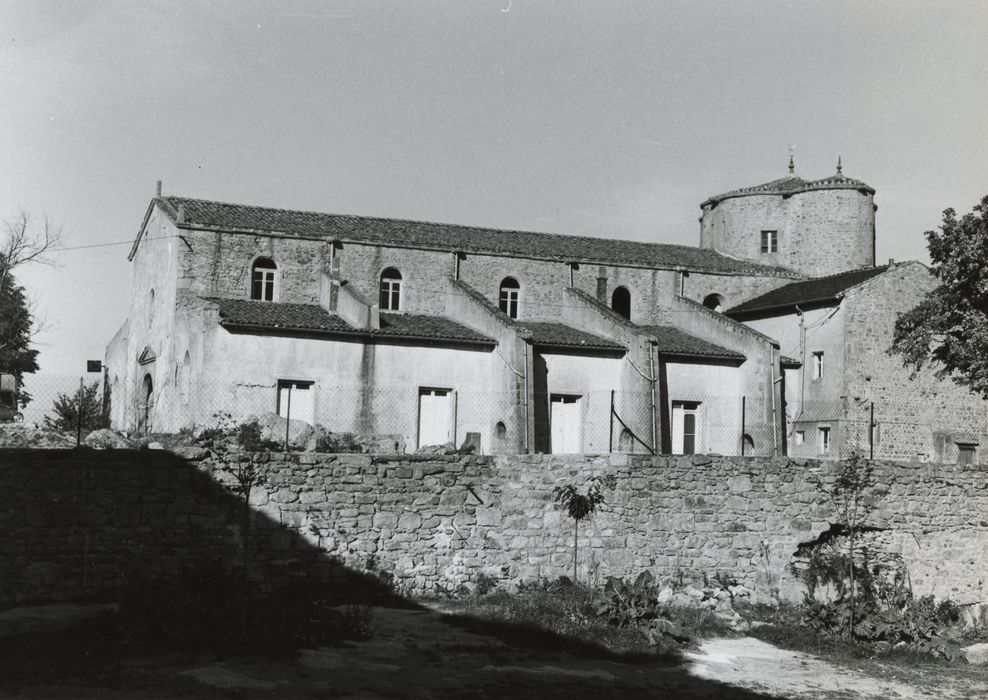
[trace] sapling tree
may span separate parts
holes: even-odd
[[[836,517],[847,536],[847,568],[849,603],[849,635],[853,635],[856,615],[857,590],[854,559],[857,537],[882,498],[888,493],[888,485],[880,487],[877,482],[873,464],[855,452],[847,459],[840,462],[833,482],[829,485],[821,485],[821,489],[833,506]]]
[[[577,584],[578,542],[578,530],[580,521],[593,515],[604,502],[603,488],[613,488],[613,477],[605,477],[593,476],[586,481],[585,492],[581,493],[577,487],[571,484],[556,487],[553,491],[553,501],[565,509],[574,522],[573,575],[573,581]]]

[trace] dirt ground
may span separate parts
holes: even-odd
[[[703,698],[750,699],[774,697],[829,700],[851,698],[988,698],[988,668],[964,666],[884,667],[870,661],[859,669],[835,666],[809,654],[786,651],[752,638],[707,640],[680,661],[656,659],[620,663],[570,651],[558,652],[506,644],[492,628],[481,634],[450,623],[438,611],[373,608],[373,637],[341,646],[302,650],[279,658],[219,658],[180,656],[129,659],[63,674],[56,680],[39,677],[8,682],[0,658],[0,698],[293,698],[540,698]]]

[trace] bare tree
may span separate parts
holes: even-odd
[[[16,268],[32,262],[47,265],[54,265],[52,254],[62,245],[63,234],[62,229],[53,225],[47,216],[43,216],[42,221],[35,226],[32,216],[22,209],[14,218],[3,220],[2,227],[4,235],[0,249],[0,290],[4,287],[8,279]]]
[[[53,225],[47,217],[36,223],[29,214],[21,210],[16,217],[0,222],[0,369],[11,372],[20,380],[23,373],[37,370],[37,351],[30,348],[30,342],[40,329],[33,321],[31,306],[22,287],[18,285],[14,275],[18,268],[33,263],[47,265],[54,265],[53,254],[61,245],[63,235],[61,229]]]

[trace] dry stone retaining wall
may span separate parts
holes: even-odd
[[[600,513],[580,525],[580,578],[598,581],[609,575],[634,576],[644,569],[682,583],[724,574],[740,581],[762,598],[800,593],[787,567],[800,543],[811,542],[829,529],[833,513],[814,481],[828,479],[834,464],[770,458],[598,456],[408,456],[280,454],[255,456],[264,476],[251,493],[253,563],[311,561],[313,553],[326,560],[390,574],[402,589],[413,594],[455,590],[485,574],[508,586],[542,577],[571,576],[573,524],[551,501],[553,487],[567,482],[582,486],[590,475],[613,475],[616,484]],[[190,452],[196,466],[174,457],[149,466],[138,462],[153,451],[22,451],[0,451],[0,482],[6,501],[0,538],[0,604],[40,597],[51,599],[84,593],[83,578],[110,588],[126,579],[138,552],[144,569],[204,557],[204,550],[234,559],[240,556],[237,501],[216,484],[232,484],[229,472],[244,455],[219,459]],[[988,481],[979,466],[879,463],[879,478],[893,486],[873,519],[887,548],[905,558],[916,593],[930,592],[964,602],[988,601]],[[37,467],[34,480],[23,480],[25,466]],[[7,469],[13,453],[22,468]]]

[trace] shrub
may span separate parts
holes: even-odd
[[[352,433],[331,433],[318,438],[314,451],[326,453],[362,453],[362,446]]]
[[[81,424],[82,430],[89,431],[108,427],[109,423],[108,404],[104,405],[99,392],[100,387],[97,382],[78,388],[72,395],[60,393],[53,405],[54,416],[46,416],[43,423],[46,428],[69,432],[74,432],[77,428],[77,424]]]

